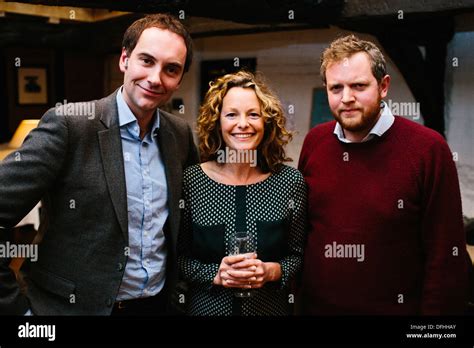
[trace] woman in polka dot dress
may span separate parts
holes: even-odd
[[[291,159],[286,157],[284,147],[291,139],[291,134],[285,128],[285,119],[280,102],[263,82],[250,73],[241,72],[220,77],[210,87],[198,119],[198,130],[202,163],[188,168],[184,172],[183,193],[184,203],[182,226],[178,244],[180,275],[186,281],[189,290],[184,299],[189,315],[287,315],[293,312],[294,295],[290,293],[290,284],[301,268],[305,240],[306,210],[306,185],[299,171],[282,163]],[[231,256],[230,236],[236,231],[247,231],[256,246],[256,252]],[[250,297],[237,297],[235,292],[250,291]]]

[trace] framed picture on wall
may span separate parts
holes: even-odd
[[[19,105],[43,105],[48,103],[48,71],[47,67],[19,67],[17,70],[17,93],[18,97],[17,101]]]
[[[312,100],[311,118],[310,125],[310,129],[317,125],[326,122],[333,121],[334,119],[329,107],[326,89],[321,87],[313,89]]]

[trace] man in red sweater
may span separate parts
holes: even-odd
[[[321,57],[321,75],[326,86],[329,105],[336,120],[314,127],[305,138],[300,158],[299,167],[307,182],[309,190],[309,217],[310,231],[306,248],[301,290],[303,314],[368,314],[433,315],[460,314],[464,312],[467,286],[466,246],[463,225],[459,184],[451,152],[443,137],[434,131],[399,116],[394,117],[386,103],[381,100],[387,95],[390,79],[382,53],[374,44],[351,35],[333,41]]]

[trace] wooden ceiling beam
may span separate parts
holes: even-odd
[[[251,24],[266,23],[278,24],[286,21],[289,9],[295,11],[293,22],[316,24],[315,22],[331,21],[331,24],[336,24],[340,21],[353,20],[361,20],[368,18],[396,17],[401,14],[407,18],[429,16],[434,13],[454,14],[467,11],[474,10],[474,0],[458,0],[454,1],[438,0],[423,1],[403,0],[225,0],[201,0],[197,1],[183,0],[49,0],[16,0],[23,3],[68,6],[76,6],[143,13],[149,13],[166,11],[177,15],[182,11],[188,16],[213,18]]]
[[[76,7],[70,7],[28,4],[16,2],[5,2],[4,0],[0,0],[0,13],[13,13],[17,14],[51,18],[62,20],[69,20],[83,22],[96,22],[128,14],[128,12],[112,11],[101,9],[95,9]]]

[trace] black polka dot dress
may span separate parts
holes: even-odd
[[[185,299],[187,312],[192,315],[216,316],[221,315],[287,315],[292,313],[294,298],[289,289],[290,282],[301,269],[304,246],[306,238],[306,187],[303,177],[297,169],[284,165],[278,171],[259,183],[243,186],[226,185],[214,181],[204,173],[200,165],[193,165],[184,171],[183,191],[184,201],[182,225],[178,242],[178,255],[181,278],[187,283],[189,289]],[[261,289],[251,289],[252,297],[240,298],[233,296],[236,290],[213,285],[213,280],[217,273],[222,258],[230,253],[229,238],[237,230],[246,229],[256,243],[256,251],[259,259],[265,262],[277,262],[281,264],[282,276],[278,282],[267,282]]]

